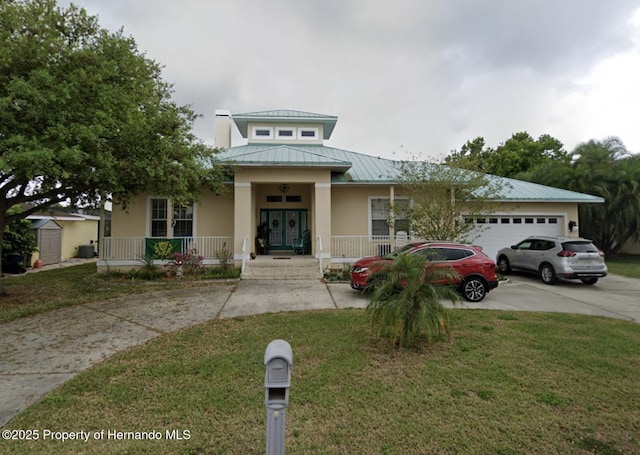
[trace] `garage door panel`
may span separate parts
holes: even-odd
[[[494,260],[498,250],[518,243],[525,238],[532,235],[554,236],[558,236],[562,234],[562,229],[563,217],[555,216],[532,215],[524,214],[512,214],[514,215],[494,217],[482,219],[474,219],[475,228],[469,236],[471,243],[483,247],[483,251]]]

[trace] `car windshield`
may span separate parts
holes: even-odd
[[[386,255],[382,256],[383,259],[395,259],[402,255],[406,253],[410,250],[414,248],[414,244],[408,244]]]
[[[563,242],[563,249],[567,251],[578,253],[598,253],[598,249],[590,242],[585,242],[574,241],[570,242]]]

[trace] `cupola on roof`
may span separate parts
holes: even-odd
[[[232,114],[232,118],[243,137],[247,137],[248,123],[274,124],[286,122],[300,124],[316,124],[321,123],[323,126],[323,139],[329,140],[338,118],[334,116],[294,110],[269,110],[267,111],[262,111],[236,114]]]

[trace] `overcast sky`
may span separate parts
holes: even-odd
[[[99,16],[100,26],[114,31],[122,27],[152,59],[165,66],[164,80],[174,83],[175,99],[179,104],[189,104],[203,117],[195,124],[195,132],[204,142],[213,143],[213,119],[216,108],[238,113],[275,109],[292,109],[338,116],[338,122],[328,146],[389,158],[442,157],[474,137],[483,136],[488,146],[495,147],[517,132],[526,131],[535,137],[548,133],[562,141],[569,152],[581,142],[617,135],[632,153],[640,152],[640,2],[634,0],[307,0],[75,0],[91,14]]]

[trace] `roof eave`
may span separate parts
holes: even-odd
[[[500,202],[539,202],[562,203],[603,203],[606,201],[604,199],[600,198],[592,200],[578,199],[566,199],[568,198],[560,199],[538,198],[516,198],[506,199],[500,198],[502,199],[494,199],[491,201]]]
[[[283,168],[304,168],[327,169],[337,172],[347,172],[351,167],[351,163],[343,164],[333,164],[321,163],[317,164],[304,162],[302,163],[289,162],[285,163],[276,163],[254,162],[239,162],[229,162],[229,165],[233,167],[258,167]]]

